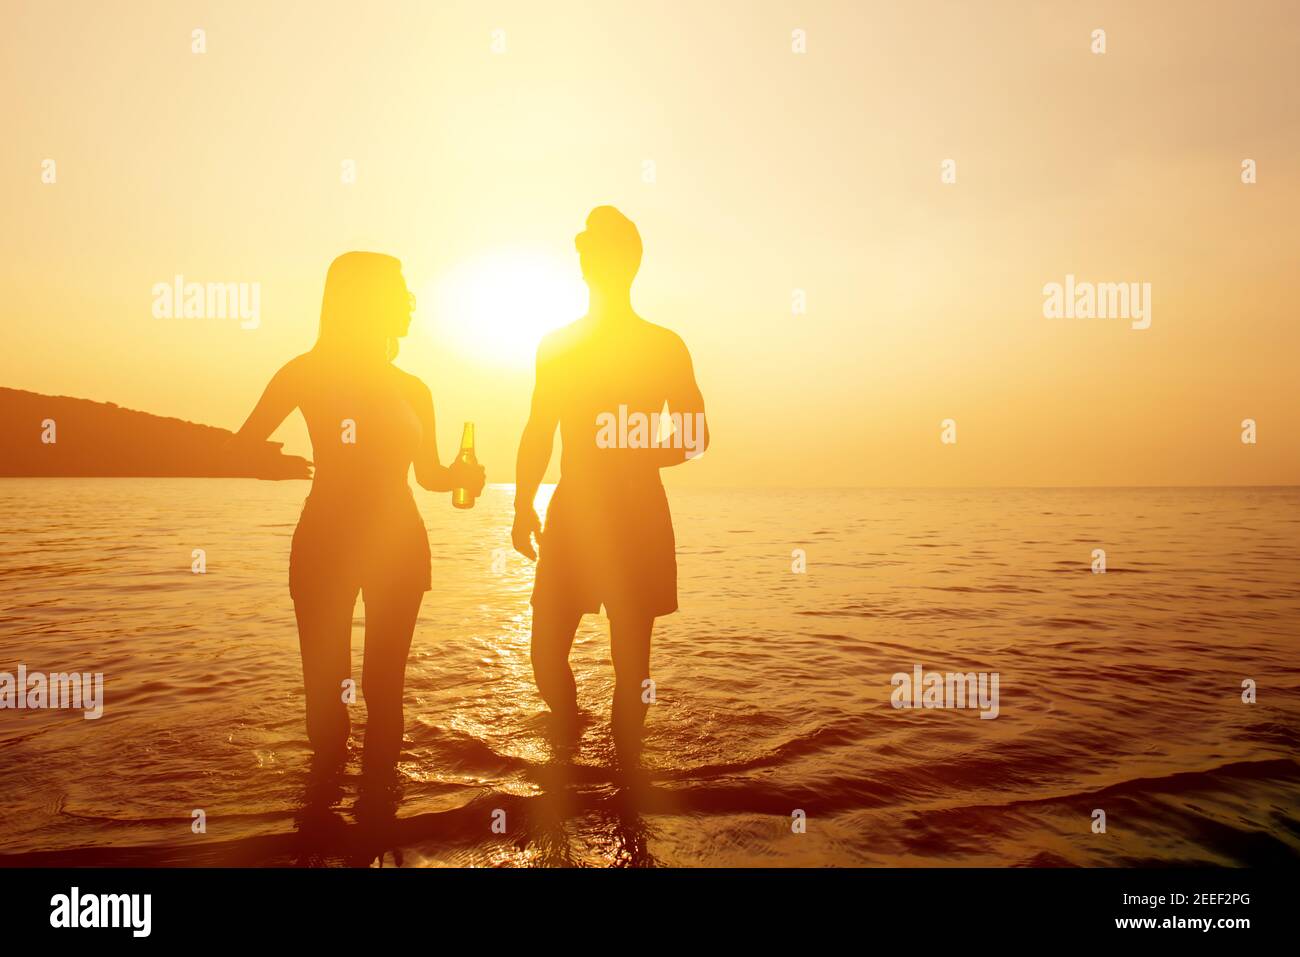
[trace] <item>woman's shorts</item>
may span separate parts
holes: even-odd
[[[400,498],[377,507],[357,508],[355,503],[335,504],[308,498],[292,540],[289,575],[290,592],[295,602],[352,597],[360,591],[367,595],[429,590],[431,586],[431,561],[427,532],[409,489],[404,501]]]

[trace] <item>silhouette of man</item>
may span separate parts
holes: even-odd
[[[590,295],[588,315],[546,336],[538,348],[532,409],[518,449],[513,545],[528,558],[536,558],[534,536],[540,551],[533,594],[531,657],[538,689],[561,729],[576,730],[579,715],[574,678],[567,659],[582,615],[606,608],[616,680],[612,712],[613,735],[620,764],[633,768],[639,759],[648,692],[650,646],[655,617],[677,611],[675,538],[659,470],[702,454],[709,441],[704,406],[686,345],[676,334],[635,315],[629,292],[641,261],[642,243],[635,225],[612,206],[594,208],[575,242]],[[544,532],[534,509],[534,499],[549,462],[557,424],[562,434],[561,478],[548,507]]]

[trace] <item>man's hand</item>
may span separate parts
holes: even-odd
[[[537,556],[534,546],[534,538],[540,546],[541,536],[541,524],[534,508],[529,508],[516,510],[511,532],[512,543],[517,552],[532,560],[536,560]]]

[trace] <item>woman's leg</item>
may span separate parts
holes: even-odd
[[[414,628],[424,594],[423,590],[401,589],[375,589],[366,591],[364,598],[366,609],[363,692],[367,708],[367,722],[363,763],[375,768],[395,763],[400,753],[404,726],[403,703],[405,671]]]
[[[648,705],[644,683],[649,677],[650,654],[654,617],[637,615],[610,615],[611,650],[615,673],[615,686],[612,711],[612,731],[617,754],[624,767],[635,767],[639,761],[644,720]]]
[[[331,760],[345,754],[350,725],[342,682],[350,676],[350,643],[353,611],[356,595],[354,590],[350,595],[299,595],[294,602],[299,635],[306,700],[308,738],[320,759]]]

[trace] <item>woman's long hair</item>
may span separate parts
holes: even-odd
[[[337,257],[329,266],[323,297],[318,338],[312,351],[323,358],[357,364],[392,360],[397,350],[396,339],[406,333],[412,307],[411,297],[402,274],[400,261],[392,256],[370,252],[348,252]]]

